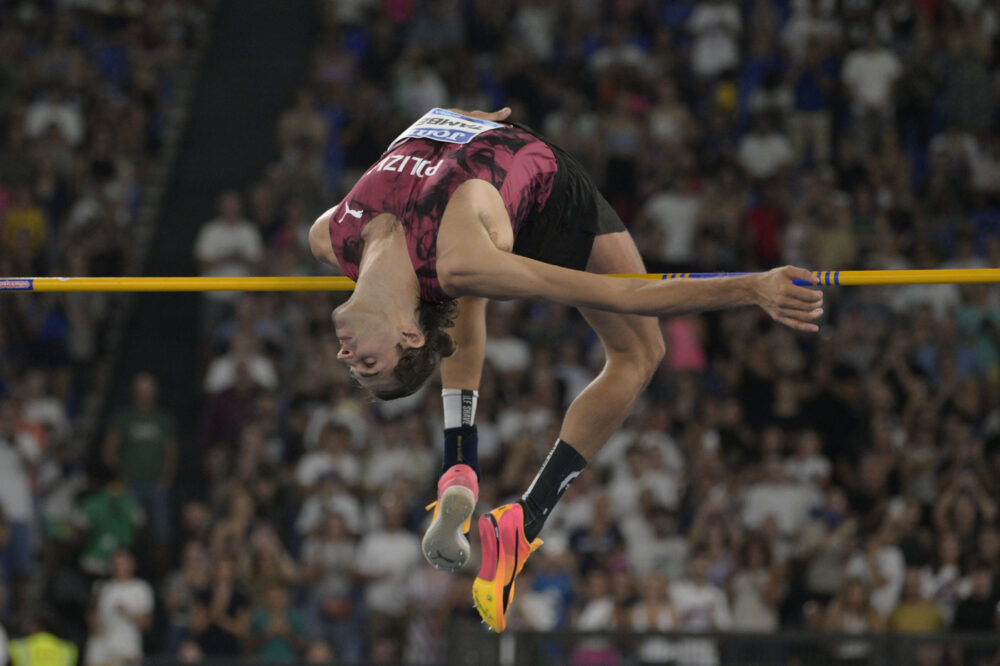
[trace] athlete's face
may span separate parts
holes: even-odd
[[[399,385],[393,374],[402,347],[410,346],[403,331],[386,313],[368,312],[353,310],[345,305],[334,310],[333,319],[340,346],[338,357],[349,369],[351,376],[364,388],[372,392],[390,389]]]

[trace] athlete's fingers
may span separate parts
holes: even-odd
[[[823,308],[816,308],[806,311],[795,309],[781,308],[780,313],[783,316],[805,322],[813,321],[821,317],[823,313]]]
[[[484,120],[494,121],[503,121],[511,115],[511,110],[508,106],[493,112],[476,111],[475,113],[482,114],[474,116]]]
[[[819,328],[818,325],[806,322],[799,321],[790,317],[779,315],[774,319],[779,322],[795,330],[806,332],[818,332]]]
[[[456,108],[446,109],[449,111],[478,119],[495,122],[503,120],[510,116],[512,110],[508,107],[503,108],[492,112],[487,112],[479,110],[470,111]]]
[[[790,301],[795,301],[801,304],[806,304],[810,307],[815,307],[822,302],[823,296],[821,291],[801,286],[789,285],[784,291],[784,298]]]
[[[793,266],[787,266],[785,269],[785,273],[788,277],[805,281],[811,284],[819,284],[819,279],[811,271]]]

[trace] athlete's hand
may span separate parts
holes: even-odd
[[[776,321],[796,330],[814,332],[819,330],[817,325],[812,322],[819,318],[823,313],[822,305],[823,295],[821,291],[797,285],[793,281],[797,279],[816,285],[819,281],[807,270],[791,266],[786,266],[771,270],[760,275],[755,285],[757,303]]]
[[[494,122],[500,122],[507,119],[511,115],[511,110],[508,106],[499,110],[491,112],[486,112],[478,110],[470,111],[452,108],[446,110],[456,113],[482,120]]]

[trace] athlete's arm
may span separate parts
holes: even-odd
[[[487,299],[475,297],[458,298],[459,312],[451,334],[457,346],[454,355],[441,359],[441,368],[442,387],[469,390],[478,390],[485,356],[485,348],[487,335],[485,322]]]
[[[309,234],[309,240],[310,248],[315,258],[319,261],[327,264],[336,269],[338,273],[342,273],[339,263],[333,250],[330,235],[330,218],[332,209],[325,212],[318,217],[310,229]]]
[[[453,196],[444,214],[438,241],[438,276],[443,289],[451,296],[473,296],[502,299],[537,297],[569,305],[627,314],[670,316],[748,305],[759,305],[775,320],[798,330],[815,331],[819,328],[813,323],[822,313],[822,292],[793,284],[794,278],[816,283],[811,273],[801,268],[784,267],[765,273],[736,277],[670,281],[613,278],[554,266],[498,250],[489,238],[484,225],[461,222],[507,214],[497,193],[495,199],[483,189],[465,183]]]

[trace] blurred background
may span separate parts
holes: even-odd
[[[469,593],[477,561],[459,576],[432,570],[418,551],[440,464],[441,408],[437,381],[409,399],[378,404],[353,386],[340,363],[329,314],[345,294],[2,294],[0,300],[0,614],[14,664],[234,663],[248,659],[318,663],[873,664],[970,665],[999,664],[1000,293],[996,288],[943,286],[830,289],[820,335],[796,335],[752,309],[662,321],[667,357],[630,418],[561,501],[521,579],[502,641],[479,626]],[[502,106],[579,157],[632,232],[650,270],[758,270],[789,262],[818,270],[1000,267],[1000,10],[986,0],[3,0],[0,14],[0,275],[312,275],[321,271],[308,249],[307,229],[414,118],[433,106],[491,110]],[[494,303],[477,419],[483,468],[480,508],[508,501],[526,487],[555,438],[563,409],[601,367],[601,346],[576,312],[542,302]]]

